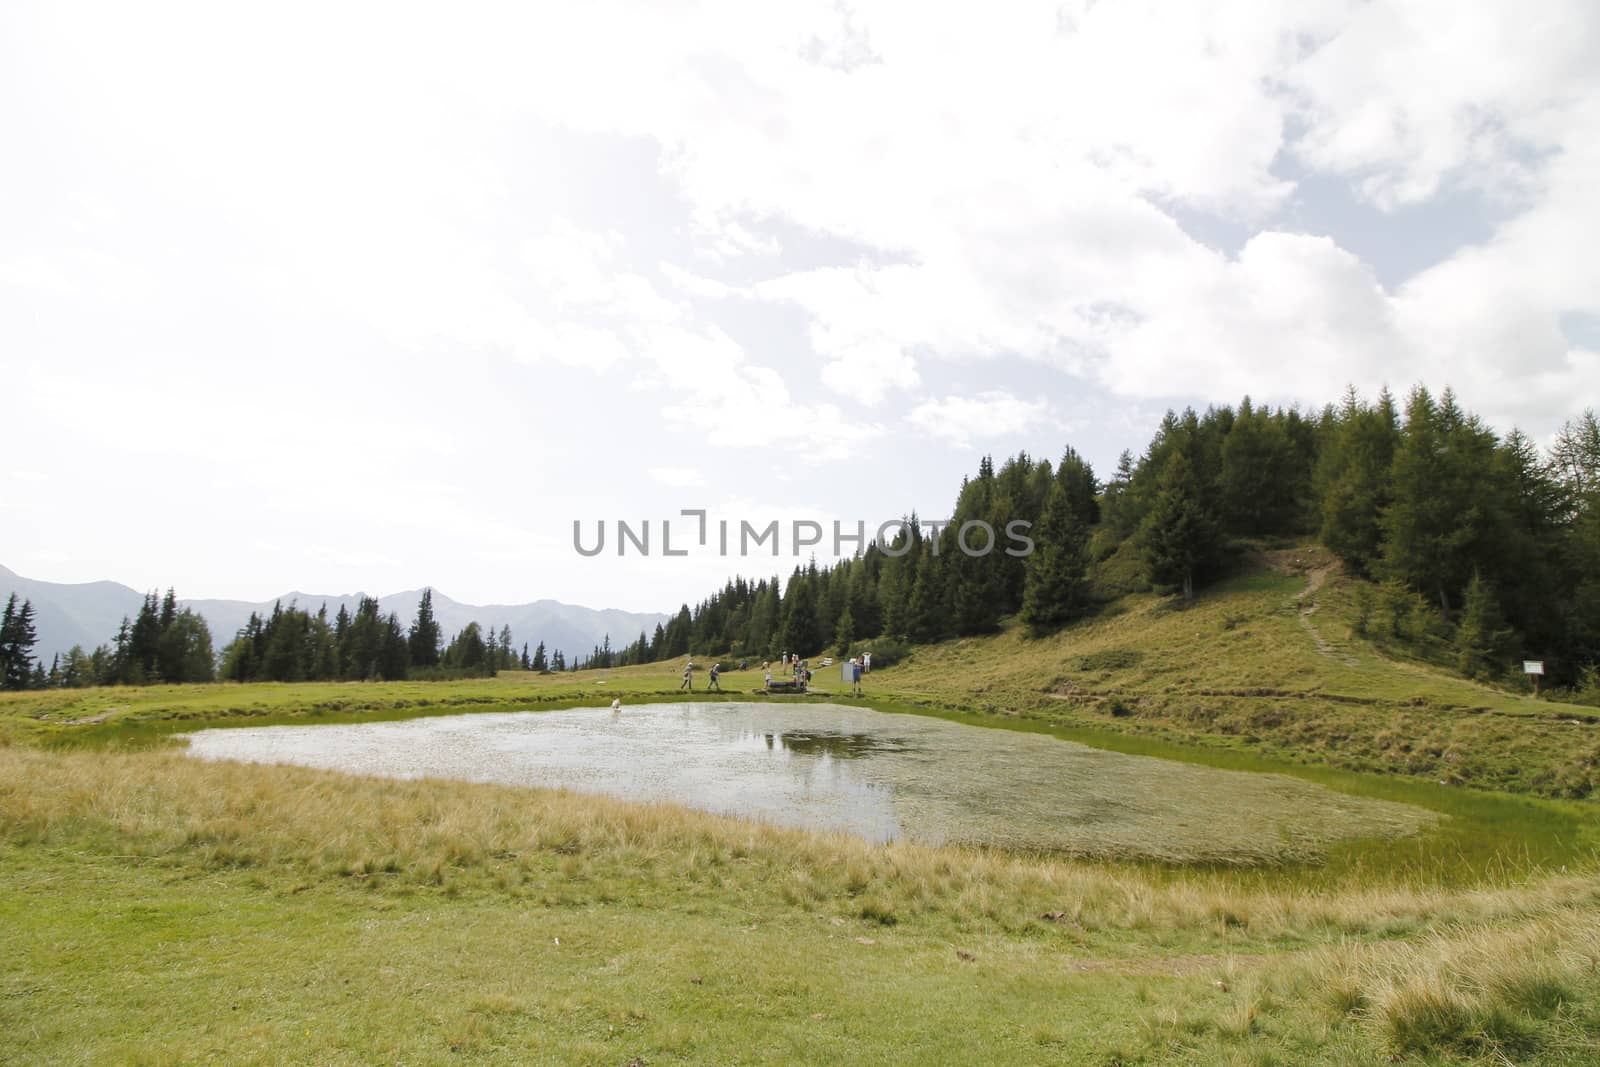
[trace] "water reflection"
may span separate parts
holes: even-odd
[[[878,843],[901,838],[1188,860],[1254,861],[1306,854],[1341,836],[1406,834],[1433,817],[1409,806],[1355,798],[1295,779],[1212,769],[1097,750],[1051,738],[842,706],[719,702],[540,712],[477,714],[362,724],[205,730],[190,736],[191,752],[198,757],[291,763],[357,773],[404,777],[432,776],[605,793],[633,801],[674,803],[788,826],[845,831]]]
[[[792,730],[788,731],[769,731],[760,735],[769,750],[779,749],[804,756],[822,756],[850,760],[860,759],[879,753],[908,751],[913,747],[902,738],[882,737],[864,733],[844,733],[821,730],[811,731]]]

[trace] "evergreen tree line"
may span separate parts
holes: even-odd
[[[189,609],[178,609],[174,591],[169,588],[164,598],[149,592],[134,619],[124,617],[113,640],[89,652],[75,644],[67,653],[54,656],[48,669],[32,659],[31,649],[36,640],[28,601],[14,611],[15,595],[6,609],[4,626],[0,628],[0,663],[4,668],[4,688],[78,688],[99,685],[205,682],[215,678],[215,660],[210,632],[203,618]]]
[[[363,596],[353,613],[343,604],[331,621],[324,604],[313,614],[292,603],[286,607],[279,602],[265,619],[255,612],[222,654],[221,677],[236,681],[364,681],[491,676],[499,670],[533,669],[534,658],[545,659],[543,642],[531,658],[525,644],[520,654],[514,649],[509,625],[495,632],[472,621],[445,644],[432,607],[431,589],[424,589],[411,627],[403,628],[396,613],[382,614],[376,599]]]
[[[257,612],[222,651],[219,668],[208,626],[198,613],[178,607],[173,589],[162,598],[149,592],[134,619],[124,618],[114,639],[87,654],[80,645],[54,658],[48,669],[31,655],[37,641],[32,604],[11,594],[0,622],[0,688],[11,689],[202,682],[219,679],[238,681],[382,680],[491,676],[497,671],[517,668],[544,671],[569,669],[560,650],[548,657],[542,641],[531,655],[526,645],[516,652],[508,625],[493,633],[472,622],[445,644],[433,612],[431,590],[423,591],[414,623],[403,630],[395,614],[381,615],[376,600],[364,597],[353,614],[343,606],[330,622],[324,604],[314,614],[280,601],[265,619]]]
[[[1353,391],[1316,413],[1252,404],[1168,412],[1141,456],[1125,451],[1104,483],[1070,446],[1055,465],[1020,453],[997,466],[988,456],[961,486],[948,524],[920,524],[914,514],[893,538],[828,567],[798,566],[786,581],[737,579],[619,652],[599,647],[583,664],[599,666],[652,661],[698,652],[771,659],[784,651],[811,657],[830,645],[843,653],[863,640],[928,642],[995,631],[1011,615],[1040,635],[1086,615],[1108,596],[1147,587],[1187,598],[1223,573],[1244,543],[1315,536],[1358,574],[1378,582],[1391,619],[1427,617],[1410,628],[1448,643],[1465,672],[1487,676],[1504,672],[1524,656],[1545,659],[1551,682],[1575,684],[1600,661],[1600,434],[1592,410],[1566,424],[1546,454],[1515,429],[1502,438],[1461,407],[1449,389],[1437,397],[1419,385],[1400,407],[1386,390],[1370,403]],[[1031,523],[1032,553],[1013,556],[1001,531],[1018,518]],[[963,553],[959,542],[981,551],[988,540],[976,522],[986,522],[1000,539],[986,555]]]
[[[1190,597],[1224,571],[1242,542],[1315,536],[1357,573],[1380,583],[1376,596],[1363,586],[1359,623],[1381,636],[1443,642],[1468,674],[1496,676],[1523,657],[1543,659],[1552,684],[1596,683],[1600,660],[1600,427],[1592,410],[1567,423],[1544,454],[1517,430],[1501,437],[1460,407],[1449,389],[1437,398],[1420,386],[1400,406],[1386,390],[1370,404],[1354,391],[1315,414],[1251,403],[1168,413],[1140,457],[1126,451],[1104,483],[1070,446],[1055,465],[1022,453],[996,466],[988,456],[961,485],[948,523],[924,524],[913,513],[893,538],[828,567],[797,566],[787,579],[735,580],[619,650],[607,638],[586,657],[513,647],[508,627],[492,633],[473,623],[444,643],[426,590],[409,630],[370,599],[328,621],[325,605],[313,615],[292,604],[251,620],[223,652],[221,677],[239,680],[388,679],[486,674],[516,667],[545,672],[652,662],[698,652],[771,660],[784,651],[810,657],[831,646],[843,653],[870,638],[876,662],[887,662],[900,641],[923,643],[995,631],[1012,616],[1039,635],[1088,614],[1108,597],[1145,587]],[[201,617],[178,609],[170,589],[163,601],[149,594],[135,620],[125,620],[114,642],[86,655],[78,646],[46,668],[33,661],[33,608],[11,596],[0,624],[0,682],[5,688],[209,680],[214,674],[209,634]],[[1020,556],[1001,534],[1017,519],[1030,524],[1033,552]]]

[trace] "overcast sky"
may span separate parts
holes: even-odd
[[[1593,0],[978,4],[877,3],[141,4],[9,1],[0,13],[0,563],[34,578],[178,587],[179,595],[265,598],[287,590],[384,593],[426,584],[475,603],[552,597],[593,606],[669,610],[732,572],[788,572],[794,559],[628,558],[577,556],[572,521],[654,520],[697,506],[734,522],[942,515],[982,453],[1055,456],[1070,442],[1106,474],[1123,448],[1141,449],[1166,408],[1254,399],[1319,406],[1344,389],[1447,385],[1502,430],[1518,424],[1538,439],[1600,397],[1600,13]]]

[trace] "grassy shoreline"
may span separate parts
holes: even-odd
[[[1450,885],[1499,880],[1592,863],[1600,853],[1600,825],[1591,802],[1565,802],[1290,761],[1253,751],[1193,745],[1071,721],[967,711],[926,700],[838,696],[763,696],[731,690],[721,695],[629,688],[642,669],[612,672],[607,685],[578,688],[563,676],[527,681],[516,677],[460,683],[335,683],[231,685],[83,691],[79,699],[37,708],[25,741],[48,749],[128,751],[171,746],[176,735],[198,729],[319,723],[343,724],[486,712],[541,711],[605,705],[615,696],[632,705],[740,700],[831,703],[892,713],[930,716],[968,725],[1046,735],[1102,749],[1229,770],[1287,775],[1353,795],[1412,804],[1449,817],[1436,830],[1402,841],[1351,841],[1332,847],[1322,864],[1291,864],[1287,877],[1338,883],[1348,879],[1425,877]]]

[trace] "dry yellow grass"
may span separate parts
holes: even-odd
[[[1600,882],[1586,874],[1544,878],[1531,884],[1466,890],[1402,884],[1336,889],[1265,883],[1244,873],[1158,870],[904,844],[877,847],[853,837],[785,830],[665,805],[634,805],[595,796],[444,781],[359,778],[303,769],[198,761],[173,753],[54,753],[13,747],[0,750],[0,832],[11,842],[34,844],[102,837],[131,855],[192,859],[211,866],[289,867],[313,878],[336,877],[415,884],[490,884],[560,898],[576,876],[630,892],[642,886],[689,891],[777,892],[792,903],[844,912],[874,910],[887,919],[913,914],[941,914],[964,921],[985,918],[1013,928],[1035,923],[1044,911],[1062,911],[1062,920],[1088,930],[1243,930],[1255,937],[1392,936],[1449,923],[1490,922],[1600,904]]]
[[[854,838],[776,829],[669,806],[639,806],[587,795],[451,782],[359,778],[296,768],[197,761],[173,752],[56,752],[0,747],[0,871],[17,907],[0,915],[38,930],[0,968],[0,1023],[28,1026],[37,1060],[184,1062],[221,1055],[249,1062],[441,1062],[464,1052],[490,1062],[625,1062],[610,1041],[625,1034],[650,1062],[878,1062],[887,1060],[1368,1063],[1394,1054],[1473,1063],[1503,1049],[1519,1063],[1589,1063],[1600,991],[1600,883],[1589,870],[1491,888],[1449,889],[1418,882],[1317,887],[1246,872],[1175,871],[908,845],[873,846]],[[390,1004],[383,976],[402,976],[439,1007],[420,1018]],[[207,983],[222,983],[236,1001],[273,989],[250,1019],[219,1017]],[[271,1020],[284,999],[315,1015],[330,996],[342,1007],[303,1030]],[[701,977],[733,965],[744,970],[714,1002],[699,995]],[[127,1023],[158,1002],[161,1034],[138,1038]],[[159,952],[132,982],[121,955]],[[340,990],[380,965],[359,1003]],[[943,1005],[922,1024],[903,1013],[929,1002]],[[1078,1019],[1044,1009],[1069,996]],[[59,946],[100,945],[57,962]],[[569,957],[560,940],[596,948]],[[581,1033],[552,1024],[585,1019]]]

